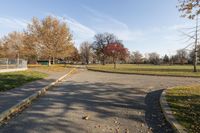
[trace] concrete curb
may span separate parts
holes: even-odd
[[[98,70],[87,68],[87,70],[97,72],[112,73],[117,74],[121,74],[134,75],[138,75],[153,76],[168,77],[176,77],[191,78],[200,78],[200,77],[191,76],[187,76],[175,75],[165,75],[151,74],[147,74],[137,73],[133,73],[119,72],[114,72],[102,70]]]
[[[169,122],[176,133],[187,133],[187,131],[183,126],[179,124],[175,117],[174,117],[172,112],[167,102],[166,98],[166,94],[167,88],[166,90],[163,91],[160,98],[160,103],[162,111],[167,121]],[[173,88],[168,88],[168,89],[172,89]]]
[[[47,86],[36,92],[30,96],[21,101],[7,110],[0,114],[0,125],[2,125],[4,120],[9,119],[11,115],[12,115],[18,112],[24,107],[31,103],[31,102],[39,97],[47,91],[53,86],[60,82],[61,81],[66,77],[73,73],[78,69],[74,68],[72,70],[63,76],[58,79]]]

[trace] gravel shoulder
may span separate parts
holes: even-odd
[[[155,76],[133,75],[112,74],[106,73],[94,72],[82,70],[80,72],[65,80],[61,85],[57,86],[52,90],[47,92],[47,94],[36,101],[28,108],[20,114],[12,119],[8,123],[0,128],[0,132],[13,133],[11,132],[20,133],[37,133],[41,132],[56,133],[62,133],[66,132],[75,133],[112,133],[116,132],[123,133],[139,133],[141,132],[169,133],[173,132],[169,124],[165,120],[159,105],[159,98],[163,89],[173,86],[195,84],[200,83],[199,79],[192,78],[164,77]],[[82,118],[87,116],[87,120]]]

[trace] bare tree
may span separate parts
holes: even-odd
[[[131,56],[131,61],[132,59],[133,63],[138,64],[143,62],[143,55],[138,51],[134,51],[136,52],[133,52]]]
[[[104,33],[102,34],[96,34],[94,38],[95,40],[93,43],[93,47],[95,54],[96,52],[97,57],[101,62],[104,66],[106,58],[107,57],[104,50],[107,45],[111,43],[118,43],[120,42],[114,34],[108,33]]]
[[[81,58],[83,63],[89,64],[90,59],[92,54],[92,50],[91,52],[92,48],[92,47],[90,43],[88,42],[83,42],[80,47],[80,52]]]
[[[154,52],[153,53],[149,53],[149,62],[156,65],[159,64],[160,60],[160,55],[158,53]]]
[[[189,57],[189,62],[194,63],[194,61],[195,51],[193,49],[191,52],[190,50]],[[197,52],[198,54],[197,53],[198,60],[199,62],[200,56],[200,45],[198,45],[197,48]]]
[[[194,28],[194,31],[191,33],[195,33],[192,35],[188,34],[184,34],[189,37],[189,38],[194,40],[193,45],[194,43],[194,58],[193,60],[194,70],[192,71],[197,72],[197,67],[198,59],[197,57],[198,53],[197,49],[199,38],[198,39],[199,34],[198,36],[199,27],[198,22],[199,24],[198,16],[200,13],[200,5],[199,0],[178,0],[179,2],[178,8],[182,15],[180,16],[188,18],[193,20],[194,19],[196,20],[196,24]],[[191,45],[190,43],[187,47]]]
[[[188,54],[186,50],[182,49],[178,50],[177,49],[176,58],[177,56],[178,63],[182,64],[182,65],[188,62]]]

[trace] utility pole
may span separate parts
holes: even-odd
[[[197,55],[198,57],[198,52],[197,48],[198,42],[198,14],[196,17],[196,27],[195,36],[195,40],[194,53],[194,59],[193,64],[194,62],[193,66],[194,64],[194,72],[197,72],[197,67],[198,59]]]

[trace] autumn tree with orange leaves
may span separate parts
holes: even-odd
[[[36,19],[38,18],[33,18],[32,23],[28,25],[27,34],[27,35],[31,37],[32,44],[34,44],[35,48],[37,48],[43,58],[47,58],[49,61],[49,65],[51,64],[51,60],[52,60],[54,65],[55,63],[55,59],[58,58],[63,58],[67,56],[71,49],[73,44],[72,40],[72,36],[67,25],[63,22],[56,18],[51,16],[49,16],[42,20]]]
[[[16,58],[18,59],[23,56],[23,49],[24,51],[23,46],[24,34],[19,32],[14,32],[16,31],[9,33],[6,37],[5,35],[1,41],[1,56],[3,57],[12,58]]]
[[[66,59],[66,57],[71,55],[70,54],[74,52],[74,46],[72,40],[72,36],[69,29],[65,22],[55,17],[49,16],[41,20],[37,19],[39,18],[33,18],[32,21],[23,32],[13,32],[4,37],[0,40],[0,57],[7,58],[23,58],[29,60],[35,60],[42,59],[49,60],[49,64],[50,66],[52,60],[54,65],[56,59]]]

